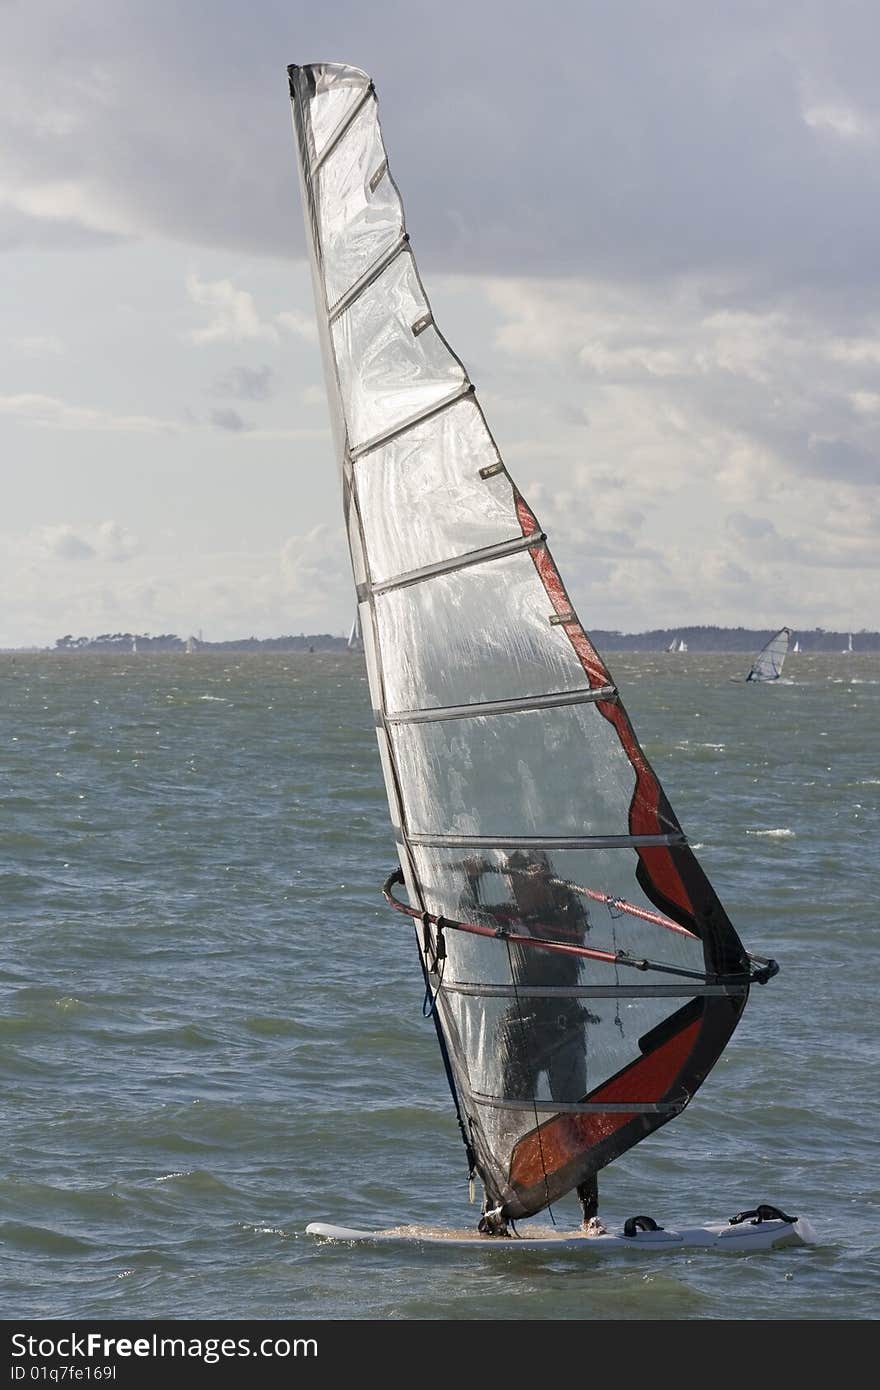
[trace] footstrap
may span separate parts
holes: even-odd
[[[741,1212],[729,1219],[729,1225],[733,1226],[751,1219],[751,1225],[759,1225],[766,1221],[779,1220],[788,1224],[794,1224],[799,1218],[788,1215],[776,1207],[768,1204],[761,1204],[754,1209]]]
[[[626,1238],[634,1238],[639,1231],[648,1232],[661,1231],[665,1228],[658,1225],[651,1216],[639,1215],[628,1218],[624,1224],[623,1233]]]

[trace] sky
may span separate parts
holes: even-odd
[[[375,80],[391,170],[404,198],[409,233],[438,326],[465,364],[510,471],[540,519],[585,627],[631,631],[696,624],[853,630],[880,628],[880,92],[876,80],[880,9],[872,0],[651,0],[447,1],[271,0],[0,0],[0,470],[0,646],[53,645],[57,637],[120,631],[199,634],[210,640],[349,630],[354,601],[305,254],[287,86],[287,63],[334,60],[364,68]]]

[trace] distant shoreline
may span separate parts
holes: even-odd
[[[349,638],[325,633],[291,635],[260,639],[253,637],[214,642],[168,634],[159,635],[121,633],[105,634],[92,638],[67,636],[56,640],[54,646],[30,646],[0,649],[1,655],[50,654],[68,655],[87,654],[133,655],[162,653],[219,654],[250,652],[288,654],[313,654],[330,652],[360,654],[360,649],[349,647]],[[675,658],[686,653],[669,650],[671,643],[685,641],[688,656],[701,652],[750,654],[759,649],[778,629],[723,628],[708,626],[685,626],[629,634],[610,630],[592,629],[589,634],[600,652],[661,652]],[[798,641],[801,653],[846,654],[850,633],[817,629],[802,631],[792,628],[792,639]],[[853,654],[880,652],[880,632],[852,632]]]

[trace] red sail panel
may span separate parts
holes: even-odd
[[[512,1187],[519,1189],[532,1188],[562,1169],[581,1162],[589,1150],[636,1117],[637,1112],[608,1111],[603,1113],[561,1113],[523,1138],[515,1148],[511,1160],[509,1179]],[[676,1082],[692,1053],[702,1022],[698,1018],[666,1042],[585,1097],[585,1101],[591,1103],[658,1102],[675,1090]]]

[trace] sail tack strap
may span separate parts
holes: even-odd
[[[394,724],[422,723],[464,718],[477,718],[489,715],[517,713],[525,711],[577,704],[617,698],[616,686],[609,685],[598,689],[588,687],[578,690],[558,692],[504,700],[476,702],[463,705],[395,711],[384,715],[380,712],[375,712],[377,723],[386,722]]]

